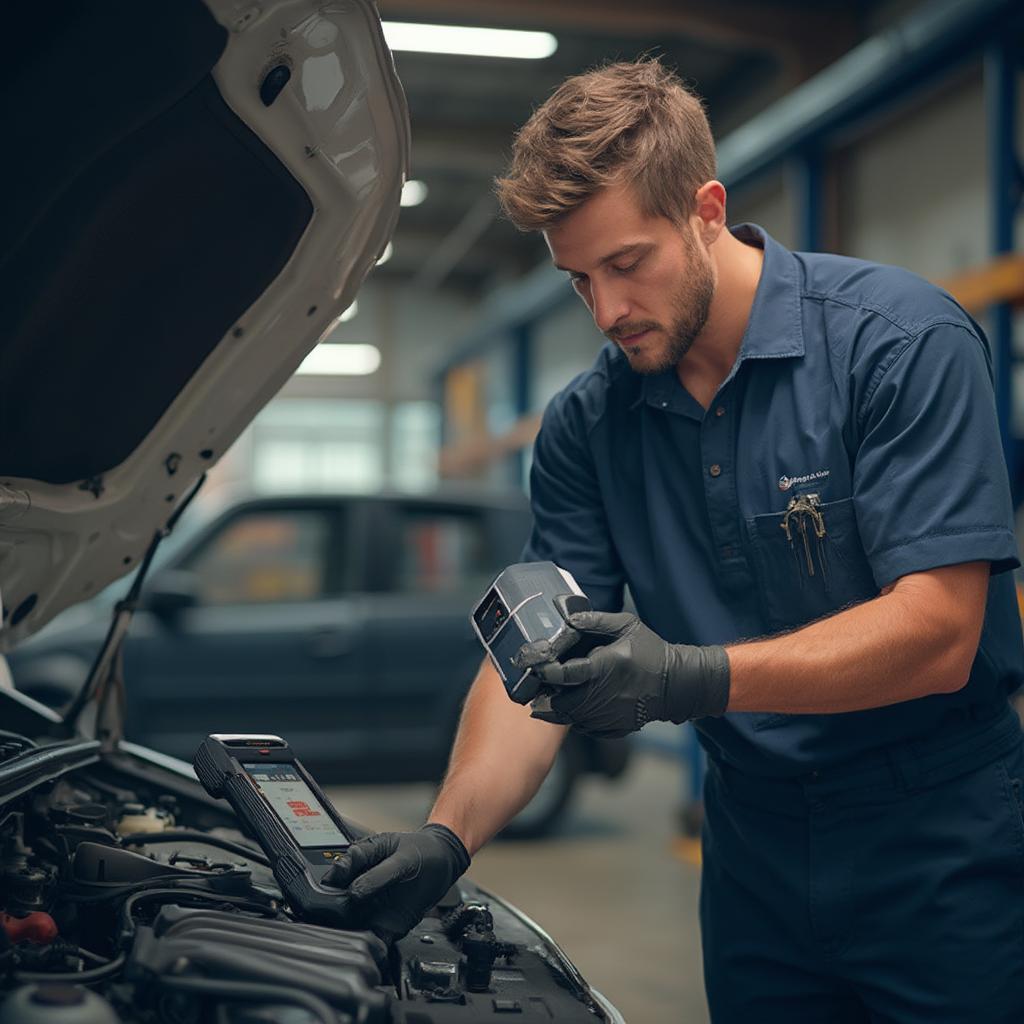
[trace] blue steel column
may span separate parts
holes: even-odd
[[[436,375],[433,388],[436,401],[441,414],[439,418],[438,437],[438,449],[441,450],[445,445],[449,436],[448,421],[448,412],[446,398],[447,375],[451,371],[447,368]]]
[[[513,333],[514,400],[517,419],[528,415],[532,410],[533,335],[533,322],[526,322],[516,327]],[[511,464],[511,481],[514,487],[524,487],[524,475],[527,462],[527,454],[525,449],[518,449],[510,460]]]
[[[990,205],[990,248],[995,257],[1012,251],[1014,247],[1014,219],[1021,200],[1022,174],[1015,147],[1017,52],[1007,40],[992,45],[985,55],[984,74],[987,123]],[[1004,453],[1016,502],[1022,497],[1018,483],[1017,446],[1013,421],[1013,369],[1014,365],[1012,308],[1007,303],[991,307],[991,339],[995,364],[997,406]]]
[[[821,250],[823,243],[823,174],[824,162],[820,151],[815,149],[802,152],[792,157],[788,166],[788,176],[796,209],[796,246],[799,251],[814,252]]]

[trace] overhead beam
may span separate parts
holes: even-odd
[[[467,134],[458,144],[450,145],[438,139],[420,136],[413,143],[410,162],[414,176],[418,177],[440,171],[456,172],[463,176],[489,179],[504,171],[507,160],[505,152],[498,150],[487,151],[473,144],[471,135]]]
[[[497,213],[497,205],[494,197],[489,193],[484,193],[467,211],[461,220],[441,241],[425,261],[414,279],[413,284],[426,289],[436,289],[470,252],[494,220]]]
[[[467,176],[482,176],[490,178],[504,170],[511,144],[512,127],[496,130],[494,123],[482,124],[465,122],[457,124],[415,119],[414,123],[411,156],[411,164],[414,175],[421,169],[449,168]]]
[[[472,259],[466,258],[465,253],[444,268],[443,282],[451,284],[456,277],[463,281],[467,278],[485,281],[498,274],[505,278],[522,273],[524,268],[533,265],[539,256],[527,244],[517,245],[518,239],[500,241],[488,235],[476,241],[472,248]],[[445,240],[450,237],[450,231],[412,230],[402,229],[400,223],[393,239],[394,251],[390,259],[374,273],[411,280],[421,276],[437,259]],[[450,248],[454,248],[456,242],[449,242]],[[435,288],[437,282],[426,282]]]
[[[859,36],[857,18],[852,6],[846,10],[802,8],[744,0],[724,6],[714,0],[650,0],[625,4],[617,0],[423,0],[381,0],[382,16],[386,19],[424,21],[441,18],[521,28],[600,31],[627,36],[673,34],[714,42],[731,48],[769,50],[788,63],[797,63],[806,75],[827,65],[856,41]]]
[[[878,116],[897,97],[908,97],[914,89],[966,62],[984,41],[1001,32],[1006,32],[1018,6],[1015,0],[976,0],[968,5],[959,0],[932,0],[861,44],[813,79],[787,94],[718,143],[719,173],[726,185],[733,188],[757,176],[784,157],[829,134],[863,121],[867,115]]]
[[[394,236],[394,254],[382,269],[393,268],[423,267],[452,233],[451,223],[433,222],[429,225],[403,226],[400,220]],[[529,236],[507,235],[503,238],[485,237],[476,241],[473,246],[474,260],[492,270],[500,268],[519,271],[523,259],[530,259],[530,266],[536,257],[535,246],[531,245]]]

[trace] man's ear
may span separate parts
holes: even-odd
[[[712,244],[724,229],[726,224],[726,191],[724,185],[715,179],[703,184],[694,195],[694,223],[700,239],[706,245]]]

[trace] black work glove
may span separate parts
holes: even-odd
[[[431,822],[415,832],[396,832],[380,833],[366,837],[350,845],[321,880],[324,885],[347,890],[355,925],[370,929],[389,943],[406,935],[442,897],[469,866],[471,858],[458,836],[445,826]]]
[[[678,645],[665,642],[632,614],[589,611],[572,614],[566,620],[575,629],[606,641],[584,657],[560,662],[552,660],[535,643],[521,647],[516,660],[520,668],[529,667],[552,692],[551,711],[533,711],[532,717],[558,724],[572,724],[584,733],[601,737],[621,737],[639,729],[650,720],[665,720],[678,724],[698,717],[722,715],[728,706],[730,675],[728,657],[723,647]]]

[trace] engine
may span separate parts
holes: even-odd
[[[337,1024],[351,1022],[402,1024],[493,1020],[612,1020],[555,946],[515,911],[466,882],[454,887],[413,932],[389,949],[372,933],[322,927],[297,920],[283,900],[264,855],[228,812],[188,780],[131,769],[131,759],[119,756],[40,781],[0,806],[0,960],[5,996],[0,1003],[0,1024]],[[24,752],[14,738],[0,747],[0,763]]]

